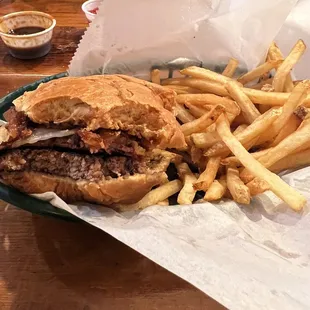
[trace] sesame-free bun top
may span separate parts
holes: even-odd
[[[155,146],[161,148],[182,148],[186,145],[184,137],[179,125],[173,114],[175,103],[175,92],[161,86],[131,77],[120,75],[102,75],[98,76],[76,77],[67,77],[40,84],[36,90],[25,93],[13,102],[17,111],[23,111],[33,122],[42,124],[53,123],[58,124],[67,123],[84,127],[88,130],[95,130],[101,128],[126,131],[133,135],[139,136],[149,141]]]

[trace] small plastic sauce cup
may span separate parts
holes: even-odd
[[[23,11],[21,12],[17,12],[6,15],[0,18],[0,35],[9,52],[13,57],[21,59],[32,59],[41,57],[47,54],[50,50],[53,31],[57,21],[50,15],[42,12],[34,11]]]

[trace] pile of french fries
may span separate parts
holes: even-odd
[[[306,47],[303,41],[299,40],[285,59],[276,44],[272,42],[265,62],[253,70],[239,77],[234,77],[239,62],[235,59],[230,60],[222,74],[198,67],[189,67],[179,72],[185,77],[160,80],[160,70],[153,70],[151,76],[152,81],[174,90],[177,94],[177,103],[176,116],[180,123],[188,145],[184,158],[189,158],[199,169],[199,174],[192,172],[186,160],[177,165],[179,180],[172,181],[152,191],[133,207],[140,209],[161,202],[165,204],[168,197],[179,192],[177,200],[179,204],[192,204],[197,191],[204,191],[204,201],[215,201],[223,198],[229,198],[240,204],[249,204],[252,197],[269,189],[296,211],[302,210],[306,203],[306,198],[282,180],[276,173],[310,164],[310,119],[308,115],[308,107],[310,107],[310,80],[292,81],[291,71],[305,51]]]

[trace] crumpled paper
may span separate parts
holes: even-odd
[[[297,5],[293,9],[289,15],[277,36],[275,40],[285,55],[287,55],[298,38],[302,38],[308,47],[304,55],[294,68],[294,73],[298,79],[309,79],[309,65],[308,65],[310,57],[310,21],[309,17],[310,7],[310,0],[299,0]]]
[[[69,74],[75,76],[108,73],[120,73],[132,75],[143,78],[149,78],[149,71],[151,67],[164,67],[181,59],[193,60],[206,67],[213,69],[226,65],[230,56],[238,59],[242,68],[249,70],[256,66],[263,58],[270,43],[279,31],[287,16],[298,0],[169,0],[158,0],[154,2],[142,0],[104,0],[95,19],[87,30],[69,67]]]
[[[250,206],[245,207],[228,200],[213,204],[207,203],[184,206],[154,206],[140,212],[117,213],[107,208],[85,204],[68,205],[53,193],[47,193],[35,196],[50,202],[108,233],[160,265],[184,279],[230,309],[310,309],[310,246],[310,228],[309,202],[303,213],[294,213],[270,191],[254,198]],[[230,56],[240,60],[245,69],[251,69],[263,60],[267,48],[280,29],[290,11],[297,1],[285,0],[225,0],[221,1],[201,0],[159,0],[155,2],[140,0],[105,0],[96,19],[87,30],[71,63],[69,73],[76,76],[100,73],[121,73],[132,74],[142,77],[148,77],[150,68],[156,66],[162,67],[183,57],[211,68],[226,63]],[[284,180],[304,194],[310,202],[310,166],[284,175]],[[289,50],[302,32],[295,31],[288,48],[284,39],[288,37],[287,31],[292,28],[298,29],[300,20],[295,16],[299,6],[306,5],[307,0],[303,0],[292,12],[277,38],[279,45]],[[302,37],[307,41],[310,37]],[[295,20],[299,22],[293,26]]]

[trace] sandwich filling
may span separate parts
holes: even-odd
[[[93,132],[63,124],[57,129],[57,124],[45,126],[31,122],[23,112],[17,112],[13,106],[4,115],[7,123],[0,128],[0,136],[1,140],[0,147],[1,152],[0,157],[0,171],[5,173],[31,171],[57,176],[70,178],[74,180],[84,180],[96,182],[102,180],[137,174],[144,174],[149,172],[157,166],[161,166],[160,171],[165,171],[169,163],[161,165],[164,160],[163,156],[159,153],[151,155],[147,154],[141,139],[125,132],[102,129]]]
[[[144,155],[144,149],[138,144],[142,144],[141,139],[131,136],[124,132],[102,129],[92,132],[79,128],[73,128],[68,124],[41,126],[30,121],[23,112],[17,112],[13,106],[4,115],[7,125],[0,128],[0,149],[11,148],[16,148],[21,146],[30,145],[33,147],[53,147],[66,148],[74,150],[89,151],[90,153],[105,152],[110,155],[114,153],[130,156],[140,155]],[[58,128],[50,128],[48,127],[60,127]]]

